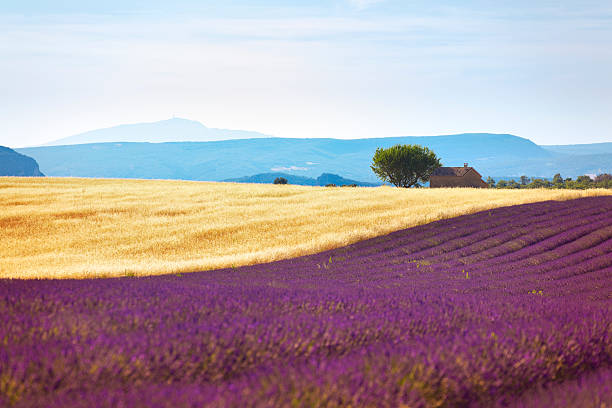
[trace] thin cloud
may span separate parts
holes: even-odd
[[[383,2],[374,14],[353,11],[377,4],[375,0],[346,0],[343,12],[269,13],[250,17],[237,13],[220,16],[194,13],[187,15],[51,15],[34,17],[0,14],[0,77],[12,79],[0,85],[0,120],[4,127],[0,144],[34,144],[120,123],[156,121],[177,111],[210,127],[249,129],[285,137],[331,137],[350,138],[415,134],[449,134],[475,128],[501,133],[514,133],[548,144],[575,142],[575,134],[593,135],[590,140],[607,141],[610,127],[609,110],[612,86],[609,74],[612,64],[612,10],[606,5],[583,7],[582,2],[559,10],[527,5],[527,0],[516,0],[525,7],[464,7],[420,6],[425,0],[410,1],[388,12]]]

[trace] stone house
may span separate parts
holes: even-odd
[[[430,188],[449,187],[465,187],[488,188],[488,184],[483,181],[481,176],[473,167],[469,167],[465,162],[463,167],[440,167],[433,172],[430,178]]]

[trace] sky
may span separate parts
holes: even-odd
[[[473,0],[312,0],[308,1],[108,0],[4,0],[0,2],[0,145],[15,147],[34,145],[95,129],[130,123],[158,121],[175,116],[199,121],[209,127],[250,130],[282,137],[323,137],[348,138],[451,134],[473,132],[510,133],[544,144],[612,142],[612,2],[608,0],[535,1]]]

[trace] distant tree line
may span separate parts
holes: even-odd
[[[612,188],[612,175],[606,173],[598,175],[594,178],[586,175],[579,176],[574,180],[571,178],[564,178],[558,173],[553,177],[552,181],[539,178],[530,178],[522,175],[518,181],[513,179],[508,181],[504,180],[495,181],[492,177],[488,177],[487,182],[491,188],[505,189],[538,188],[561,189],[579,189],[602,188]]]

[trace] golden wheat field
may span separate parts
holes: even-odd
[[[610,191],[436,189],[360,188],[337,188],[177,181],[44,178],[0,178],[0,278],[76,278],[137,276],[196,271],[266,262],[318,252],[408,227],[490,208],[552,199],[562,200],[586,196],[610,194]]]

